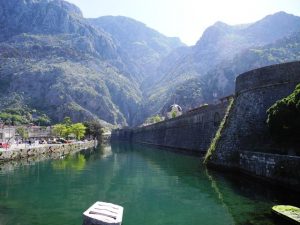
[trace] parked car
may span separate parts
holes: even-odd
[[[60,138],[56,140],[59,142],[62,143],[71,143],[71,141],[61,138]]]
[[[0,142],[0,148],[9,148],[10,146],[8,143]]]
[[[55,140],[50,140],[49,139],[48,144],[57,144],[59,143]]]
[[[40,139],[39,144],[47,144],[47,141],[45,140],[41,140]]]

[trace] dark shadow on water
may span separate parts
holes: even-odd
[[[286,224],[294,224],[294,223],[282,218],[275,214],[270,210],[273,205],[293,205],[299,207],[300,205],[300,198],[299,193],[289,189],[284,188],[280,186],[271,184],[268,182],[262,180],[256,179],[244,174],[232,173],[227,172],[223,173],[218,172],[214,171],[210,171],[210,173],[215,179],[217,184],[220,188],[221,193],[223,194],[223,198],[226,205],[231,208],[231,213],[236,219],[238,225],[242,225],[273,224],[279,225]],[[245,199],[249,199],[257,205],[257,209],[245,212],[244,220],[240,221],[240,214],[242,210],[232,203],[232,199],[234,199],[233,194],[236,196],[239,196]],[[224,190],[223,186],[229,187],[231,191]],[[266,220],[270,221],[268,223],[260,221],[264,221]]]

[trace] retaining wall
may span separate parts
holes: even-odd
[[[63,155],[69,154],[73,152],[79,151],[86,148],[91,148],[95,146],[95,142],[93,141],[87,141],[89,142],[76,143],[64,144],[46,145],[39,147],[31,147],[23,149],[9,150],[4,150],[0,152],[0,162],[4,162],[9,161],[16,160],[24,158],[35,157],[37,156],[46,154]]]
[[[294,156],[283,155],[263,153],[257,152],[243,151],[239,151],[239,169],[248,174],[265,178],[272,181],[275,181],[283,185],[289,186],[289,187],[299,191],[300,189],[300,157]]]

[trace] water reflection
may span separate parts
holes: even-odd
[[[83,165],[85,160],[85,155],[89,155],[91,153],[95,151],[95,150],[96,149],[92,148],[84,151],[84,153],[80,153],[81,155],[79,158],[75,156],[79,152],[71,152],[71,153],[67,155],[63,155],[59,153],[54,152],[50,154],[44,154],[22,159],[4,162],[0,162],[0,173],[4,173],[13,172],[16,168],[20,167],[29,166],[34,166],[36,163],[37,165],[41,162],[49,160],[59,160],[57,161],[53,161],[53,163],[57,165],[53,166],[59,168],[63,169],[65,163],[67,165],[66,161],[71,161],[73,160],[75,162],[69,162],[69,164],[74,163],[75,167],[80,168],[80,165]],[[98,146],[98,148],[102,148],[104,147]],[[77,166],[76,164],[76,159],[78,164]]]
[[[60,170],[71,169],[79,171],[84,169],[84,168],[86,164],[86,160],[84,155],[79,153],[80,154],[73,155],[69,155],[58,160],[56,160],[51,163],[54,170]]]
[[[112,147],[109,145],[102,145],[104,146],[100,146],[99,152],[100,152],[102,158],[107,158],[111,156],[112,156],[113,152],[112,151]]]
[[[82,212],[97,200],[110,202],[122,205],[125,209],[123,224],[128,225],[135,225],[139,224],[148,225],[228,225],[277,225],[282,223],[272,217],[270,207],[274,204],[281,204],[292,203],[299,206],[299,201],[293,193],[289,197],[284,190],[265,185],[258,181],[250,181],[247,177],[221,173],[208,170],[202,166],[200,158],[175,153],[155,148],[136,145],[125,145],[123,143],[110,146],[102,146],[95,150],[86,150],[71,156],[49,160],[42,159],[32,163],[27,161],[22,164],[0,172],[0,225],[17,224],[27,225],[32,224],[39,225],[82,224]]]
[[[291,204],[299,207],[300,203],[299,193],[274,185],[249,177],[242,174],[238,175],[230,173],[221,173],[213,171],[207,172],[211,175],[214,184],[220,194],[223,203],[228,208],[229,212],[235,220],[235,224],[240,225],[271,225],[294,224],[291,222],[283,220],[279,217],[271,212],[271,206],[279,204]]]

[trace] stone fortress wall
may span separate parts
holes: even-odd
[[[280,148],[271,138],[266,122],[267,117],[266,110],[278,100],[283,98],[292,93],[298,83],[300,83],[300,61],[296,62],[286,63],[261,68],[247,72],[238,76],[236,80],[236,87],[234,101],[220,138],[216,145],[215,150],[209,163],[210,166],[218,167],[237,170],[291,187],[300,190],[300,157],[293,155],[293,148],[290,155],[283,154]],[[214,136],[217,130],[219,124],[225,113],[229,102],[197,110],[190,114],[185,114],[180,117],[149,126],[135,129],[118,130],[113,132],[112,140],[123,140],[169,147],[177,149],[182,148],[188,150],[195,150],[205,152],[208,148],[211,140]],[[213,120],[215,113],[219,113],[220,119],[217,123]]]
[[[293,62],[291,63],[279,64],[258,69],[239,75],[236,80],[235,100],[227,121],[226,126],[218,143],[210,165],[231,169],[234,168],[249,174],[280,182],[295,187],[300,187],[300,157],[282,154],[280,147],[272,140],[266,123],[267,117],[266,110],[278,100],[283,98],[292,93],[296,86],[300,81],[300,62]]]
[[[270,66],[258,69],[239,75],[236,80],[236,87],[234,104],[230,113],[226,127],[218,144],[216,150],[216,156],[213,163],[225,165],[226,166],[227,161],[231,167],[233,160],[228,160],[235,157],[233,152],[243,151],[266,152],[266,149],[272,149],[272,152],[280,152],[280,150],[272,140],[266,123],[267,117],[266,110],[278,100],[283,98],[292,93],[298,83],[300,83],[300,62],[291,62],[293,63],[288,63]]]
[[[210,142],[217,130],[221,120],[224,116],[228,103],[229,102],[225,101],[215,105],[205,105],[203,106],[188,112],[178,117],[167,120],[154,124],[143,127],[131,129],[124,129],[114,130],[112,133],[112,140],[118,140],[129,141],[139,143],[150,144],[158,146],[173,148],[184,150],[192,151],[204,154],[209,146]]]

